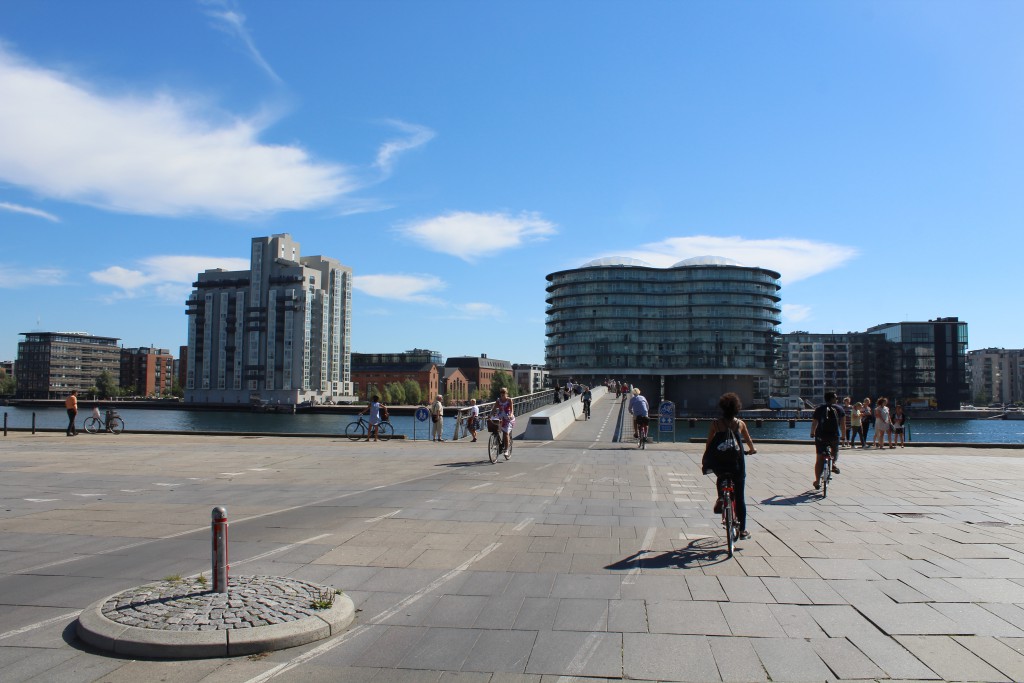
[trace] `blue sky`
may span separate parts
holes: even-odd
[[[1016,2],[367,2],[316,1],[0,2],[0,359],[13,359],[20,332],[73,330],[120,338],[125,345],[176,348],[186,341],[185,299],[199,270],[246,267],[250,237],[290,232],[306,254],[335,257],[355,270],[353,350],[364,353],[429,347],[447,356],[484,354],[517,362],[543,362],[545,275],[602,256],[632,256],[665,266],[692,256],[719,255],[782,272],[783,331],[844,332],[887,322],[957,316],[969,323],[970,347],[1024,347],[1019,278],[1024,210],[1024,4]]]

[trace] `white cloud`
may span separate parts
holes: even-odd
[[[143,296],[153,296],[164,301],[180,303],[186,299],[198,274],[208,269],[219,268],[227,270],[249,270],[249,260],[229,257],[163,255],[141,259],[135,268],[113,266],[88,274],[94,282],[113,286],[120,290],[116,298],[133,298]]]
[[[249,31],[245,24],[246,18],[237,8],[234,3],[227,0],[201,0],[201,3],[207,6],[206,14],[215,20],[214,27],[239,39],[250,58],[277,83],[282,83],[281,79],[257,49]]]
[[[438,277],[432,275],[384,274],[376,275],[356,275],[353,279],[353,286],[356,290],[375,297],[410,302],[444,305],[444,301],[437,297],[436,293],[447,287],[446,283]]]
[[[812,312],[811,307],[799,304],[784,304],[781,305],[783,319],[787,322],[792,323],[800,322],[809,318]]]
[[[440,216],[405,224],[399,227],[401,232],[431,250],[452,255],[471,263],[480,256],[489,256],[508,249],[517,247],[529,241],[539,241],[556,232],[554,224],[541,218],[537,213],[525,212],[515,216],[504,213],[451,212]]]
[[[482,302],[471,302],[462,304],[455,304],[454,309],[458,312],[453,317],[464,319],[494,318],[497,319],[502,318],[506,315],[504,310],[490,303]]]
[[[42,218],[54,222],[60,222],[60,218],[50,213],[41,210],[6,202],[0,202],[0,210],[30,215]]]
[[[357,186],[348,169],[336,164],[316,162],[301,147],[260,143],[259,137],[272,122],[267,117],[237,118],[224,122],[222,114],[200,108],[195,101],[166,93],[137,96],[107,94],[62,74],[20,60],[0,46],[0,179],[43,196],[129,213],[169,216],[204,214],[238,218],[285,210],[302,210],[330,204]]]
[[[405,138],[386,142],[379,148],[374,165],[387,176],[391,173],[394,164],[399,154],[416,148],[425,144],[435,137],[435,132],[426,127],[397,120],[389,120],[388,123],[396,127],[406,134]]]
[[[8,264],[0,263],[0,288],[7,289],[14,289],[26,287],[55,286],[65,284],[67,273],[61,269],[51,268],[24,268]]]
[[[791,283],[837,268],[860,254],[856,248],[844,245],[800,239],[783,238],[767,239],[747,239],[740,237],[699,236],[669,238],[660,242],[644,244],[639,250],[627,251],[622,254],[647,261],[656,266],[667,267],[687,258],[709,255],[731,258],[747,266],[762,267],[779,272],[783,281]]]

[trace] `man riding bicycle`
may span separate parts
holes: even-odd
[[[825,393],[825,403],[817,407],[812,415],[811,436],[815,441],[816,459],[814,471],[815,475],[813,487],[819,490],[826,454],[831,450],[832,463],[831,472],[837,474],[841,471],[836,465],[845,413],[842,407],[836,404],[837,394],[831,391]]]
[[[642,396],[640,388],[633,388],[633,396],[628,404],[629,412],[634,418],[637,432],[636,437],[641,438],[646,435],[649,418],[649,406],[646,398]]]
[[[581,400],[583,404],[584,408],[584,412],[586,419],[590,419],[591,406],[592,400],[592,393],[589,387],[584,387],[584,390],[581,395]]]

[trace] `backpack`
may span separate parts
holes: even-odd
[[[381,404],[380,407],[379,414],[381,421],[388,422],[390,417],[387,405]]]
[[[825,418],[819,423],[816,434],[816,437],[827,439],[839,438],[840,433],[840,426],[838,420],[838,414],[833,405],[825,405]]]
[[[702,474],[713,472],[720,476],[727,473],[738,474],[743,472],[743,454],[742,445],[738,433],[732,429],[727,429],[715,433],[706,448],[702,461]]]

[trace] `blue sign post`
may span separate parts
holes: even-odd
[[[659,435],[663,433],[672,433],[672,442],[675,442],[675,419],[676,413],[675,404],[670,401],[661,401],[659,408],[659,420],[658,429]]]
[[[424,422],[428,419],[429,415],[429,410],[425,407],[420,407],[416,409],[414,416],[416,421],[413,424],[413,440],[416,440],[416,430],[417,422]]]

